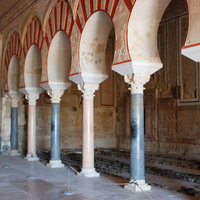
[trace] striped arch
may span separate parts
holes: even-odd
[[[70,38],[73,26],[74,25],[73,16],[70,5],[64,0],[57,0],[55,4],[51,10],[50,14],[46,17],[48,17],[45,21],[45,26],[44,35],[47,46],[49,47],[53,38],[57,32],[62,30],[63,31],[67,34],[68,38]]]
[[[119,0],[112,0],[114,1],[106,0],[79,0],[79,3],[77,4],[76,19],[77,20],[75,20],[80,32],[82,33],[84,27],[86,22],[88,19],[94,12],[99,11],[103,11],[107,13],[110,17],[112,20],[119,2]],[[130,13],[131,11],[133,6],[133,2],[136,0],[124,0],[124,2]]]
[[[31,94],[31,93],[35,94],[39,94],[43,91],[40,87],[39,84],[40,84],[42,65],[41,50],[43,47],[43,40],[44,40],[42,31],[42,27],[40,21],[37,17],[33,17],[28,20],[28,22],[24,31],[22,44],[23,46],[23,54],[24,58],[23,75],[21,72],[21,78],[20,83],[21,87],[20,87],[19,91],[24,94]]]
[[[5,65],[8,71],[10,61],[13,55],[16,55],[20,61],[21,55],[22,50],[21,43],[19,36],[17,32],[13,32],[11,36],[10,37],[9,41],[7,45],[7,47],[5,51]]]
[[[35,44],[36,45],[37,45],[40,50],[41,50],[43,43],[43,38],[44,40],[42,33],[42,29],[41,24],[38,18],[37,17],[33,17],[27,27],[26,32],[23,43],[23,50],[25,57],[30,47]]]

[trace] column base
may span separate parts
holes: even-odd
[[[55,168],[62,168],[66,166],[60,162],[62,161],[60,160],[50,160],[50,161],[47,165],[48,167]]]
[[[89,169],[84,169],[82,168],[80,173],[77,173],[78,177],[79,176],[83,175],[90,178],[94,177],[98,177],[101,175],[99,173],[95,171],[95,168]]]
[[[138,192],[142,192],[142,190],[147,191],[151,190],[151,186],[146,184],[145,181],[146,180],[137,180],[135,181],[139,186],[140,187],[136,186],[136,191]],[[127,184],[123,187],[126,189],[133,192],[135,191],[135,185],[131,179],[130,183]]]
[[[27,154],[27,156],[23,159],[30,161],[38,161],[39,159],[37,155],[38,154]]]
[[[21,154],[17,151],[19,150],[10,150],[10,156],[20,156]]]

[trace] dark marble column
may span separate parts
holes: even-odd
[[[11,100],[11,147],[10,154],[11,156],[20,155],[18,151],[18,104],[20,100],[20,98],[14,97],[12,97]]]
[[[144,190],[149,190],[150,186],[146,185],[145,182],[145,170],[144,151],[145,153],[144,144],[144,116],[143,95],[143,86],[147,81],[148,83],[150,75],[138,74],[133,74],[129,75],[125,75],[125,82],[129,84],[130,86],[131,93],[130,108],[130,130],[131,128],[130,135],[130,183],[126,185],[125,186],[126,189],[133,191],[135,190],[135,185],[133,182],[137,182],[138,185]],[[136,190],[140,190],[137,186]]]
[[[16,107],[12,107],[11,110],[11,150],[18,150],[18,108]]]
[[[62,90],[48,90],[48,93],[51,97],[51,103],[52,101],[51,108],[51,159],[49,163],[49,164],[46,165],[52,168],[60,168],[64,167],[64,164],[61,163],[60,154],[60,98],[63,94],[65,92]]]
[[[60,160],[60,104],[58,103],[52,103],[51,106],[51,160]]]
[[[145,176],[144,175],[144,118],[143,99],[143,94],[131,94],[130,109],[130,121],[131,125],[130,142],[130,159],[131,163],[130,174],[130,179],[133,180],[144,180]]]

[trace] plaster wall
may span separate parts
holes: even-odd
[[[11,60],[9,68],[8,83],[8,88],[10,92],[18,91],[19,85],[19,77],[20,73],[19,68],[20,68],[18,59],[16,55],[14,55]]]
[[[26,57],[25,64],[25,86],[28,87],[39,87],[40,80],[41,76],[41,57],[40,52],[37,46],[36,45],[32,45],[29,50]]]
[[[71,53],[70,49],[70,45],[69,40],[67,36],[63,31],[58,31],[52,41],[49,51],[48,58],[48,80],[51,82],[69,82],[70,61]]]

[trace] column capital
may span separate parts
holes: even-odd
[[[64,94],[64,90],[48,90],[47,92],[48,94],[51,98],[51,102],[54,103],[60,103],[60,99],[61,101],[60,97]]]
[[[93,99],[95,90],[98,90],[99,88],[99,84],[97,83],[80,83],[82,84],[78,84],[78,90],[79,90],[84,94],[82,95],[84,99]]]
[[[11,104],[11,107],[18,107],[18,104],[20,100],[20,97],[11,97],[9,100]]]
[[[29,105],[36,105],[36,100],[39,99],[39,94],[26,94],[25,97],[29,102]]]
[[[146,89],[142,86],[145,84],[149,81],[150,77],[150,75],[142,74],[128,74],[130,75],[125,75],[124,78],[125,82],[129,84],[131,87],[128,89],[131,90],[131,94],[143,94],[143,90]]]

